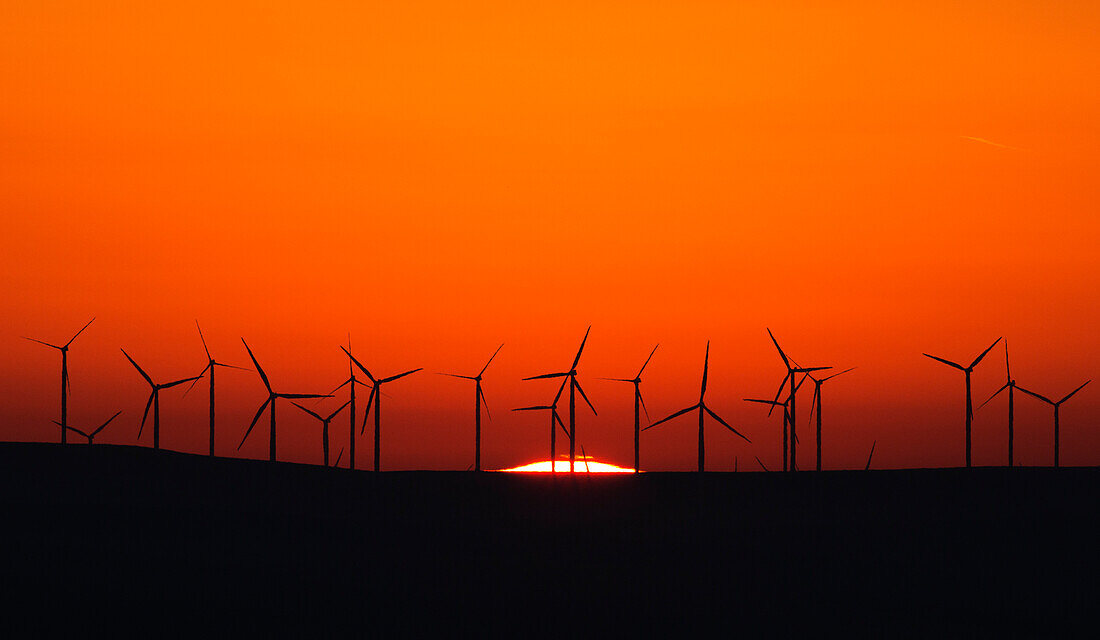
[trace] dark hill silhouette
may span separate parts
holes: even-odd
[[[860,635],[990,634],[1039,635],[1089,619],[1097,594],[1099,469],[998,468],[816,473],[664,473],[588,475],[437,472],[369,473],[302,465],[190,455],[132,447],[10,443],[0,445],[0,505],[4,515],[2,572],[9,589],[4,625],[37,628],[62,624],[88,631],[103,626],[138,624],[156,633],[199,625],[224,635],[268,629],[317,635],[337,624],[363,636],[385,631],[421,636],[429,632],[543,635],[609,630],[618,635],[762,630],[774,634],[837,629]]]

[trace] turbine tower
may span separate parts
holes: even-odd
[[[589,326],[576,355],[569,370],[565,372],[551,373],[524,378],[525,381],[530,380],[563,377],[567,377],[569,384],[569,433],[570,455],[570,472],[574,472],[576,441],[576,403],[575,394],[577,390],[596,416],[597,412],[579,384],[576,380],[577,372],[577,367],[587,340],[591,327]]]
[[[973,410],[971,390],[971,379],[972,371],[976,366],[1002,338],[1000,337],[967,366],[962,365],[927,353],[922,354],[927,357],[962,371],[965,375],[965,389],[966,393],[965,410],[965,462],[967,468],[971,468],[971,435],[973,416]]]
[[[60,424],[62,425],[60,431],[60,438],[61,444],[66,444],[67,440],[66,435],[67,415],[67,399],[70,389],[67,365],[67,355],[70,346],[73,342],[95,319],[94,316],[67,342],[63,345],[56,345],[33,338],[26,337],[26,339],[61,351],[62,360],[61,373],[61,390],[60,401],[61,409]]]
[[[248,370],[241,367],[217,362],[210,353],[197,320],[196,325],[205,352],[208,359],[208,363],[184,394],[186,396],[202,376],[209,372],[209,457],[215,457],[215,367],[222,367],[241,370]]]
[[[315,412],[296,402],[291,403],[300,409],[315,418],[322,423],[322,432],[323,466],[329,467],[329,426],[332,420],[346,407],[351,403],[350,399],[326,417]]]
[[[620,378],[601,378],[607,380],[618,381],[632,383],[634,388],[634,471],[637,473],[640,469],[640,416],[639,409],[645,412],[647,420],[649,420],[649,415],[644,403],[640,390],[641,376],[659,345],[658,343],[653,349],[634,378],[630,379]]]
[[[67,429],[85,437],[88,445],[94,444],[94,437],[100,433],[105,428],[122,412],[118,411],[98,427],[88,432],[54,421],[53,422],[65,429]]]
[[[152,379],[125,351],[120,349],[128,360],[151,387],[151,392],[145,408],[139,429],[138,439],[140,439],[151,405],[153,409],[153,450],[159,450],[160,428],[159,399],[159,391],[198,379],[198,375],[161,384],[154,383]]]
[[[797,471],[796,454],[797,437],[796,432],[796,397],[797,389],[795,378],[795,373],[809,373],[815,371],[828,369],[832,367],[801,367],[786,355],[779,345],[777,340],[771,331],[766,329],[784,364],[788,371],[786,381],[789,385],[790,389],[787,405],[788,422],[790,427],[790,435],[789,439],[790,449],[790,457],[789,472]],[[776,400],[782,392],[782,383]]]
[[[449,373],[445,373],[439,374],[453,377],[475,381],[475,454],[474,469],[477,473],[481,471],[481,410],[483,405],[487,416],[491,421],[491,416],[484,395],[482,387],[482,377],[485,372],[497,354],[503,346],[503,342],[492,355],[479,373],[475,376],[471,376]]]
[[[1059,414],[1061,405],[1067,401],[1092,381],[1088,380],[1058,401],[1054,401],[1044,396],[1028,390],[1022,387],[1016,387],[1017,389],[1042,401],[1053,406],[1054,410],[1054,468],[1060,467],[1059,458],[1060,447]]]
[[[372,382],[372,388],[368,400],[368,404],[364,413],[363,424],[361,428],[362,434],[373,403],[374,409],[374,472],[380,471],[381,409],[381,385],[388,383],[422,370],[422,368],[418,368],[385,378],[376,379],[348,350],[344,349],[351,360]]]
[[[694,410],[698,410],[698,471],[703,472],[705,468],[704,423],[705,414],[708,414],[734,434],[751,443],[749,439],[733,428],[705,404],[705,397],[709,365],[709,340],[707,344],[699,401],[697,404],[676,412],[649,425],[643,430],[647,430],[667,421]]]
[[[816,443],[817,447],[816,454],[816,471],[821,471],[822,449],[822,421],[821,408],[822,402],[821,389],[824,382],[849,372],[855,369],[854,367],[845,370],[820,379],[814,378],[811,374],[806,374],[815,385],[810,411],[811,419],[813,419],[815,407],[816,405]]]
[[[266,374],[258,362],[250,348],[242,338],[245,347],[268,393],[268,398],[262,403],[251,422],[249,427],[237,448],[238,452],[257,423],[264,410],[270,406],[269,412],[270,422],[269,451],[269,460],[274,463],[277,459],[276,446],[276,418],[275,414],[276,400],[280,398],[291,399],[324,398],[332,396],[327,394],[300,394],[278,393],[273,390]]]
[[[356,437],[354,431],[356,416],[356,390],[355,385],[370,386],[358,380],[354,372],[353,363],[353,359],[350,355],[351,349],[351,338],[349,333],[348,340],[349,344],[346,350],[349,356],[348,364],[349,370],[349,377],[329,393],[334,393],[346,385],[350,385],[349,392],[350,399],[349,402],[350,407],[349,418],[349,469],[355,470],[355,441]],[[338,464],[340,456],[338,456],[337,461],[334,465]]]
[[[1014,466],[1014,393],[1017,387],[1015,380],[1011,377],[1007,340],[1005,341],[1006,383],[994,393],[984,402],[978,407],[978,411],[1006,389],[1008,390],[1008,467]]]

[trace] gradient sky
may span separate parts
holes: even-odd
[[[0,384],[0,438],[56,440],[59,356],[19,336],[62,342],[93,315],[99,318],[72,348],[70,422],[82,427],[124,410],[99,440],[133,444],[148,388],[117,350],[122,346],[156,377],[193,376],[205,363],[193,322],[199,318],[217,358],[244,366],[244,335],[280,391],[327,391],[347,375],[339,346],[350,330],[359,357],[381,376],[422,365],[427,371],[391,385],[384,415],[384,468],[464,468],[472,462],[472,386],[428,372],[475,373],[500,342],[507,343],[485,380],[493,421],[484,427],[483,461],[489,469],[522,464],[547,455],[546,417],[507,410],[548,400],[554,386],[518,378],[567,367],[587,324],[594,325],[580,378],[601,415],[580,414],[579,440],[594,457],[626,465],[632,458],[630,387],[597,376],[632,376],[655,342],[661,343],[642,389],[654,419],[693,403],[706,340],[712,340],[710,405],[754,441],[750,446],[708,425],[708,469],[748,468],[755,454],[773,468],[780,466],[780,423],[740,398],[772,394],[784,371],[764,331],[769,326],[800,362],[860,369],[825,386],[825,467],[861,467],[875,439],[877,467],[959,465],[963,463],[962,374],[920,356],[921,351],[968,361],[1001,334],[1008,339],[1019,384],[1054,397],[1099,373],[1100,151],[1100,5],[1094,2],[722,2],[394,3],[178,3],[4,2],[0,28]],[[1100,464],[1099,392],[1091,385],[1062,410],[1062,464]],[[232,453],[264,393],[255,373],[223,373],[218,451]],[[183,451],[205,452],[205,395],[164,392],[162,446]],[[683,418],[643,434],[643,466],[653,469],[694,469],[695,426]],[[1026,465],[1052,463],[1052,410],[1024,397],[1018,400],[1016,459]],[[319,461],[319,426],[287,404],[280,407],[280,458]],[[999,399],[976,414],[974,463],[1001,464],[1006,460],[1006,406]],[[1003,383],[1003,351],[994,351],[974,375],[976,403]],[[806,409],[800,411],[801,467],[812,466]],[[266,458],[266,431],[252,436],[239,455]],[[346,422],[334,431],[333,456],[346,444]],[[369,433],[359,446],[359,466],[368,465]]]

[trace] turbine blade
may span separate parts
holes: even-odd
[[[922,355],[942,363],[960,370],[965,371],[966,368],[958,364],[942,358],[925,353],[922,354]]]
[[[541,410],[552,409],[553,407],[549,405],[539,405],[537,406],[530,406],[512,409],[512,411],[524,411]]]
[[[706,390],[709,366],[709,339],[707,342],[703,376],[702,377],[700,400],[701,403]]]
[[[333,468],[338,467],[339,464],[341,460],[343,451],[343,447],[342,447],[339,452],[338,456],[333,464]]]
[[[449,373],[436,372],[436,375],[440,375],[458,378],[472,380],[476,380],[476,377],[457,374]]]
[[[120,349],[124,354],[125,356],[130,362],[138,371],[151,387],[155,385],[149,375],[141,369],[139,365],[123,350],[125,349]]]
[[[180,385],[181,384],[192,381],[197,380],[202,377],[201,376],[190,377],[174,381],[160,385],[158,385],[161,389],[165,389]]]
[[[556,421],[561,428],[566,438],[569,438],[569,433],[564,423],[558,414],[555,409],[552,414],[553,419]]]
[[[636,394],[642,408],[645,414],[647,421],[651,421],[651,419],[645,404],[644,399],[639,389]]]
[[[154,397],[156,391],[154,390],[150,395],[144,410],[141,422],[139,428],[138,440],[140,440],[147,417],[150,409],[153,403]]]
[[[676,412],[643,428],[642,431],[647,430],[691,411],[698,409],[700,405],[697,404]]]
[[[204,369],[200,373],[197,377],[193,379],[192,384],[184,391],[183,397],[187,396],[197,383],[199,379],[203,377],[206,371],[212,367],[212,361],[210,361]]]
[[[1008,344],[1007,339],[1004,341],[1005,351],[1006,377],[1006,381],[1011,381],[1011,374],[1009,362],[1009,357]]]
[[[971,364],[969,368],[972,369],[983,359],[1002,338],[1000,337],[978,356]]]
[[[490,421],[492,420],[491,415],[483,390],[479,386],[478,390],[478,394],[482,405],[485,408],[486,414]]]
[[[347,401],[329,415],[324,421],[330,421],[334,419],[343,409],[350,405],[351,401],[350,399]]]
[[[422,367],[411,370],[380,380],[379,383],[388,383],[422,370]]]
[[[597,379],[611,381],[619,381],[633,383],[634,381],[633,379],[615,378],[604,377],[595,378]]]
[[[1088,384],[1092,381],[1090,380],[1084,383],[1057,402],[1059,405],[1067,401],[1076,394]]]
[[[219,362],[213,362],[213,366],[218,366],[228,368],[245,371],[250,371],[249,369],[242,367],[223,363]]]
[[[553,402],[553,406],[556,406],[564,390],[566,385],[569,381],[568,377],[562,379],[562,383],[559,387],[559,389],[556,394]]]
[[[765,404],[776,406],[781,406],[785,404],[781,402],[763,399],[744,398],[743,400],[750,402]]]
[[[209,360],[213,360],[208,348],[207,343],[206,344],[201,328],[196,318],[196,326],[206,354]]]
[[[68,347],[95,319],[95,316],[90,320],[77,332],[73,336],[64,346]]]
[[[251,422],[250,425],[237,448],[238,452],[257,423],[263,412],[273,400],[273,396],[269,396],[259,408]]]
[[[831,379],[852,371],[858,367],[852,367],[838,373],[833,374],[822,379],[821,382],[824,382]]]
[[[296,402],[292,402],[293,405],[312,416],[321,421],[325,420],[323,417],[311,410],[300,404]]]
[[[52,344],[44,341],[33,338],[28,337],[24,337],[25,339],[50,347],[57,349],[62,349],[62,347],[57,345]]]
[[[774,399],[772,403],[773,407],[768,410],[768,416],[770,416],[774,410],[774,406],[785,406],[786,402],[782,403],[778,402],[789,379],[792,374],[788,373],[788,375],[784,377],[780,384]]]
[[[348,356],[353,363],[370,379],[372,383],[376,381],[372,374],[351,354],[349,350],[341,346],[341,348]]]
[[[751,443],[749,439],[732,427],[724,420],[708,407],[703,405],[704,410],[713,418],[733,433],[746,441],[746,442]]]
[[[756,456],[754,456],[754,457],[758,463],[765,472],[769,472],[767,468],[761,460]]]
[[[576,369],[580,359],[588,337],[591,328],[591,324],[586,331],[585,335],[580,346],[570,369],[571,371]]]
[[[481,377],[504,345],[503,342],[492,355],[483,368],[479,373],[477,377]]]
[[[636,377],[640,378],[646,367],[650,361],[659,346],[659,342],[653,349],[643,364]]]
[[[795,389],[796,394],[800,389],[800,388],[806,380],[807,378],[814,379],[807,373],[803,375],[801,380],[796,384]]]
[[[368,397],[368,403],[364,412],[360,435],[364,434],[368,417],[375,398],[375,394],[379,391],[376,385],[371,387],[371,391]]]
[[[779,345],[774,335],[768,327],[767,331],[772,341],[784,363],[784,365],[790,370],[790,362],[788,358]]]
[[[995,392],[985,401],[980,404],[977,408],[978,411],[1011,385],[1007,381],[1004,385]]]
[[[272,394],[277,397],[289,399],[297,399],[320,398],[325,398],[332,397],[331,395],[323,394],[303,394],[281,393],[276,394]]]
[[[816,405],[819,399],[821,386],[816,384],[812,399],[811,406],[808,415],[809,419],[808,424],[813,424],[813,412]]]
[[[598,415],[593,405],[588,398],[583,389],[574,379],[573,383],[578,391],[579,391],[582,397],[585,401],[592,411],[594,415]]]
[[[1056,404],[1051,400],[1044,396],[1028,390],[1024,388],[1017,385],[1015,388],[1020,391],[1024,393],[1032,396],[1040,400],[1052,405]]]
[[[269,393],[272,393],[272,389],[268,378],[249,347],[242,337],[242,342],[246,348],[248,354],[253,362],[256,369]]]
[[[91,435],[93,437],[96,435],[112,422],[123,411],[119,410],[101,425],[94,430]]]
[[[352,383],[353,378],[349,378],[349,379],[345,381],[340,384],[329,393],[330,396],[340,389],[345,386]]]
[[[877,440],[873,441],[872,448],[871,448],[867,463],[865,467],[865,471],[869,471],[871,463],[876,444],[877,444]]]
[[[560,377],[567,376],[570,374],[567,372],[563,372],[561,373],[555,373],[538,375],[530,377],[524,378],[521,380],[527,381],[541,379],[555,378]]]
[[[791,370],[800,373],[807,373],[815,371],[826,370],[833,368],[829,366],[823,367],[797,367]]]

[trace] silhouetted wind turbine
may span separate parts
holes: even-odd
[[[121,414],[119,410],[102,424],[93,430],[87,433],[79,429],[70,426],[64,425],[56,421],[52,421],[63,428],[72,431],[87,438],[87,444],[92,445],[94,442],[94,437],[110,424],[117,416]]]
[[[703,472],[705,468],[704,423],[705,413],[709,415],[733,433],[748,442],[752,442],[732,427],[705,404],[705,395],[707,383],[709,364],[709,340],[707,344],[699,401],[697,404],[676,412],[649,425],[643,430],[647,430],[674,418],[694,410],[698,410],[698,471]]]
[[[877,440],[873,441],[873,442],[865,468],[865,471],[869,471],[875,448],[877,444]]]
[[[783,407],[783,430],[782,457],[783,471],[787,471],[787,429],[789,422],[789,412],[788,407],[789,399],[784,401],[779,401],[778,398],[781,394],[786,381],[786,377],[784,377],[784,381],[778,392],[775,400],[744,398],[744,401],[769,405],[769,416],[775,407]],[[795,387],[796,394],[807,378],[808,374],[803,374],[802,378]]]
[[[964,372],[965,376],[966,401],[965,418],[965,460],[967,469],[971,467],[971,431],[973,416],[973,410],[971,390],[971,375],[974,368],[1002,338],[1000,337],[967,366],[962,365],[924,352],[923,355]]]
[[[356,437],[354,431],[356,416],[356,394],[355,385],[370,386],[363,383],[356,378],[350,353],[351,349],[351,338],[349,333],[349,345],[346,351],[349,356],[348,364],[349,368],[349,378],[342,383],[330,393],[334,393],[345,385],[350,385],[349,392],[350,398],[349,402],[350,406],[349,419],[349,469],[355,470],[355,441]]]
[[[327,394],[298,394],[278,393],[273,390],[266,374],[258,362],[250,348],[242,338],[245,347],[268,393],[268,398],[261,404],[237,449],[241,448],[258,421],[264,410],[269,407],[270,425],[269,448],[269,460],[274,463],[277,459],[276,450],[276,419],[275,414],[276,400],[280,398],[289,399],[324,398],[332,396]]]
[[[796,433],[796,401],[797,389],[795,378],[795,373],[809,373],[815,371],[828,369],[832,367],[801,367],[787,356],[779,345],[777,340],[771,331],[766,329],[784,364],[788,371],[787,378],[790,388],[790,392],[787,405],[788,415],[788,420],[790,427],[790,460],[789,471],[793,472],[797,470],[796,453],[797,438]],[[782,383],[776,397],[777,401],[782,391]]]
[[[486,363],[480,372],[475,376],[470,376],[448,373],[438,374],[442,375],[475,381],[475,453],[474,470],[480,473],[481,469],[480,459],[481,429],[481,409],[484,405],[486,415],[491,419],[482,388],[482,377],[489,365],[503,346],[503,342]]]
[[[640,416],[639,409],[644,410],[649,421],[649,415],[640,392],[641,375],[651,359],[659,345],[658,343],[653,349],[634,378],[630,379],[616,378],[603,378],[601,379],[632,383],[634,387],[634,469],[636,473],[640,471]]]
[[[568,381],[566,378],[562,383],[552,403],[548,405],[542,405],[530,406],[513,409],[513,411],[523,411],[546,410],[550,410],[550,428],[549,432],[550,438],[550,450],[551,472],[556,472],[556,432],[555,425],[559,425],[566,436],[570,436],[557,411],[557,405]]]
[[[591,327],[589,325],[584,337],[569,371],[565,372],[545,374],[524,378],[524,380],[530,380],[561,377],[568,377],[569,383],[569,430],[570,452],[570,472],[574,472],[576,439],[575,392],[580,391],[581,395],[596,416],[597,412],[579,384],[576,380],[577,373],[576,369],[588,337]]]
[[[986,401],[979,405],[978,411],[1006,389],[1008,389],[1008,466],[1012,467],[1014,463],[1014,392],[1016,388],[1015,380],[1011,377],[1007,340],[1005,342],[1006,383],[989,397]]]
[[[152,379],[124,350],[120,349],[125,356],[149,385],[152,390],[144,410],[138,436],[139,441],[151,406],[153,407],[153,446],[155,450],[159,449],[160,418],[159,413],[159,391],[198,379],[199,375],[161,384],[154,383]]]
[[[26,337],[25,339],[59,350],[62,356],[61,379],[61,417],[60,424],[67,425],[67,398],[69,391],[69,379],[67,367],[67,353],[72,342],[96,319],[93,317],[67,342],[63,345],[56,345],[33,338]],[[62,426],[60,433],[62,445],[67,442],[66,433],[66,427]]]
[[[1044,396],[1018,386],[1016,388],[1023,392],[1036,398],[1053,406],[1054,410],[1054,467],[1059,468],[1060,437],[1059,426],[1059,414],[1061,405],[1067,401],[1092,381],[1088,380],[1058,401],[1054,401]]]
[[[351,401],[349,400],[327,416],[323,416],[295,402],[293,404],[303,411],[314,417],[322,423],[323,465],[327,467],[329,463],[329,424],[343,409],[349,405]]]
[[[418,368],[385,378],[377,379],[346,349],[344,350],[351,360],[372,382],[372,387],[364,417],[361,433],[365,430],[365,426],[373,402],[374,410],[374,471],[380,471],[380,452],[381,424],[380,420],[381,396],[381,385],[388,383],[422,370],[422,368]]]
[[[821,388],[824,382],[848,372],[852,371],[856,368],[854,367],[845,370],[820,379],[815,378],[809,374],[805,374],[814,382],[815,386],[810,410],[811,418],[813,420],[815,405],[816,407],[816,428],[817,442],[816,471],[821,471],[821,445],[822,441]]]
[[[196,325],[205,352],[208,359],[208,363],[184,394],[186,396],[195,385],[199,379],[209,370],[209,456],[213,457],[215,454],[215,367],[222,367],[243,370],[248,370],[243,368],[218,362],[215,361],[210,353],[197,320]]]

